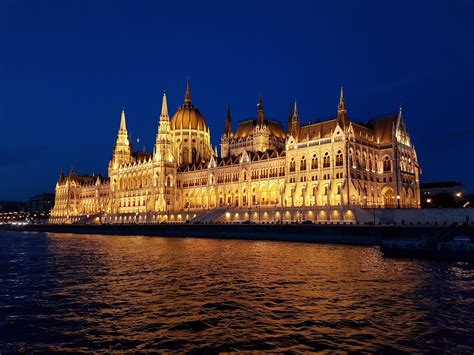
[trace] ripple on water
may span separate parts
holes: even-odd
[[[471,265],[383,259],[377,248],[348,246],[228,240],[156,238],[73,235],[1,233],[0,241],[0,352],[98,351],[137,351],[160,350],[172,352],[267,351],[295,352],[340,350],[370,352],[418,351],[473,353],[474,270]]]

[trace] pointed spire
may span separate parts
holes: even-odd
[[[231,111],[230,113],[230,103],[228,104],[226,120],[225,133],[227,134],[231,134],[232,132]]]
[[[187,84],[185,96],[185,106],[190,107],[192,104],[191,92],[190,85],[190,81],[188,76],[187,80]]]
[[[259,101],[257,105],[258,109],[257,123],[261,125],[265,124],[264,123],[264,107],[263,103],[262,94],[260,93],[259,97]]]
[[[342,85],[341,84],[340,93],[340,100],[338,106],[338,112],[343,110],[346,111],[344,96],[344,90]]]
[[[63,182],[65,178],[64,172],[63,168],[61,168],[59,180],[59,182]]]
[[[123,131],[127,131],[126,124],[125,111],[123,107],[122,110],[120,123],[120,127],[119,130],[123,132]]]
[[[297,102],[295,98],[294,104],[293,117],[296,119],[300,118],[299,117],[297,106]]]
[[[348,126],[347,125],[349,121],[347,113],[346,104],[345,106],[344,91],[343,87],[341,84],[340,93],[340,98],[338,106],[337,115],[337,120],[339,124],[342,128],[346,126]]]
[[[72,163],[71,166],[69,176],[74,176],[74,169]]]
[[[259,100],[257,105],[258,109],[258,111],[264,111],[263,101],[262,94],[260,91],[259,96]]]
[[[166,91],[163,95],[162,106],[160,118],[160,121],[164,119],[169,119],[168,108],[166,95]]]

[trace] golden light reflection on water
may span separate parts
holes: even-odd
[[[177,238],[123,237],[52,234],[37,240],[46,244],[45,287],[38,300],[42,315],[52,314],[56,320],[47,329],[65,342],[59,341],[41,350],[69,350],[84,347],[88,349],[143,350],[147,349],[177,351],[203,350],[223,351],[263,350],[280,351],[342,350],[361,351],[393,350],[418,351],[426,346],[434,352],[452,343],[459,347],[459,340],[438,336],[450,321],[454,330],[463,327],[468,332],[474,328],[472,320],[466,321],[472,301],[472,295],[466,300],[468,289],[474,285],[473,269],[468,266],[453,267],[423,262],[384,259],[377,248],[276,242]],[[464,303],[455,305],[455,310],[440,310],[444,301],[464,295]]]

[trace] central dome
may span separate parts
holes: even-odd
[[[184,105],[180,107],[176,113],[173,116],[171,120],[171,130],[189,129],[207,132],[209,130],[204,117],[196,107],[192,104],[190,88],[189,81],[188,81],[186,90],[185,99]]]

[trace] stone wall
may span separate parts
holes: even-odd
[[[359,223],[373,223],[375,218],[375,224],[409,224],[436,224],[440,225],[456,223],[462,223],[469,221],[472,225],[474,222],[474,209],[460,208],[447,208],[439,209],[431,208],[409,209],[368,209],[356,208],[356,218]]]

